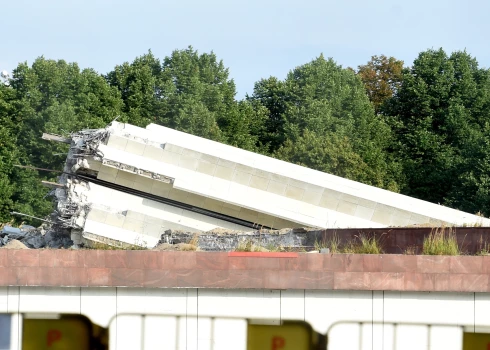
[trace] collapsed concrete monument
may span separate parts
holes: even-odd
[[[56,223],[69,231],[75,244],[79,244],[82,240],[99,241],[111,244],[119,242],[153,247],[167,230],[181,230],[189,232],[208,232],[212,230],[241,231],[306,227],[317,228],[374,228],[428,224],[433,225],[490,225],[490,220],[477,216],[282,161],[154,124],[142,128],[114,121],[105,129],[85,130],[72,134],[69,140],[45,134],[47,139],[71,143],[63,174],[55,191],[57,202]]]

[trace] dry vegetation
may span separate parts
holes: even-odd
[[[480,236],[479,245],[479,250],[477,254],[478,255],[490,255],[490,246],[488,242],[483,240],[483,236]]]
[[[380,237],[372,235],[361,233],[345,244],[343,246],[340,239],[336,233],[334,234],[327,238],[326,238],[319,242],[317,240],[315,243],[315,250],[320,250],[323,248],[328,248],[331,253],[360,254],[383,254],[382,243]]]
[[[441,226],[442,227],[433,228],[428,236],[424,238],[423,246],[422,250],[422,254],[427,255],[461,255],[461,250],[458,244],[454,228]]]
[[[380,238],[374,236],[370,236],[361,233],[352,240],[347,243],[343,249],[343,253],[358,254],[382,254],[383,252],[381,245]]]

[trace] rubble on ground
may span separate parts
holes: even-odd
[[[163,243],[158,245],[152,250],[163,251],[193,251],[200,250],[197,246],[192,244],[186,243],[181,243],[173,244]]]
[[[190,244],[197,246],[199,250],[206,251],[228,251],[235,250],[242,245],[251,245],[258,247],[276,249],[281,247],[288,248],[300,248],[305,247],[309,237],[309,231],[305,229],[258,230],[247,232],[230,230],[228,231],[221,229],[218,235],[216,231],[196,234],[197,233],[169,230],[165,231],[156,247],[163,245]]]
[[[50,226],[44,225],[38,228],[31,226],[23,225],[18,228],[10,226],[4,226],[0,231],[0,248],[22,249],[19,244],[27,248],[35,249],[44,248],[71,248],[74,242],[66,235]],[[21,248],[16,248],[18,246]]]
[[[265,250],[274,247],[300,248],[305,246],[308,240],[308,231],[303,229],[259,230],[247,232],[221,229],[219,233],[215,231],[202,233],[188,232],[177,230],[167,230],[161,237],[157,244],[146,248],[162,251],[191,251],[195,250],[206,251],[231,251],[248,244],[257,247],[261,247]],[[6,226],[0,231],[0,248],[20,249],[25,248],[35,249],[46,248],[68,248],[73,247],[73,241],[65,234],[44,223],[41,227],[37,228],[30,226],[22,226],[18,228]]]
[[[9,249],[29,249],[26,245],[19,241],[15,239],[11,240],[5,245],[0,248]]]

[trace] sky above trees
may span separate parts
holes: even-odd
[[[306,0],[238,1],[210,0],[206,1],[190,0],[168,1],[146,0],[139,1],[119,0],[49,1],[18,0],[2,2],[0,8],[2,29],[0,52],[0,70],[12,70],[21,62],[27,61],[31,65],[40,54],[51,59],[61,59],[78,62],[81,68],[92,68],[103,74],[110,72],[117,65],[151,49],[154,55],[161,58],[170,55],[173,50],[191,45],[201,52],[215,51],[230,69],[230,77],[235,81],[238,99],[252,93],[255,81],[271,76],[284,79],[292,68],[301,65],[322,53],[344,67],[355,67],[368,61],[372,55],[381,54],[411,63],[423,50],[442,47],[446,52],[465,50],[477,58],[481,67],[490,67],[490,53],[487,48],[490,25],[486,15],[490,12],[490,2],[482,0],[437,0],[429,1],[357,0],[335,1]]]

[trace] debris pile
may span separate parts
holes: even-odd
[[[161,236],[156,248],[161,250],[161,246],[169,248],[173,245],[189,244],[194,245],[201,251],[232,251],[247,246],[261,247],[266,250],[289,249],[299,249],[310,248],[306,246],[310,231],[303,229],[284,229],[280,230],[259,230],[247,232],[237,231],[228,231],[223,230],[219,233],[214,230],[209,232],[197,234],[192,232],[188,232],[168,230]]]
[[[73,242],[69,237],[69,236],[44,224],[38,228],[26,225],[17,228],[9,226],[5,226],[0,232],[0,248],[20,249],[25,248],[37,249],[42,248],[69,248],[73,246]]]

